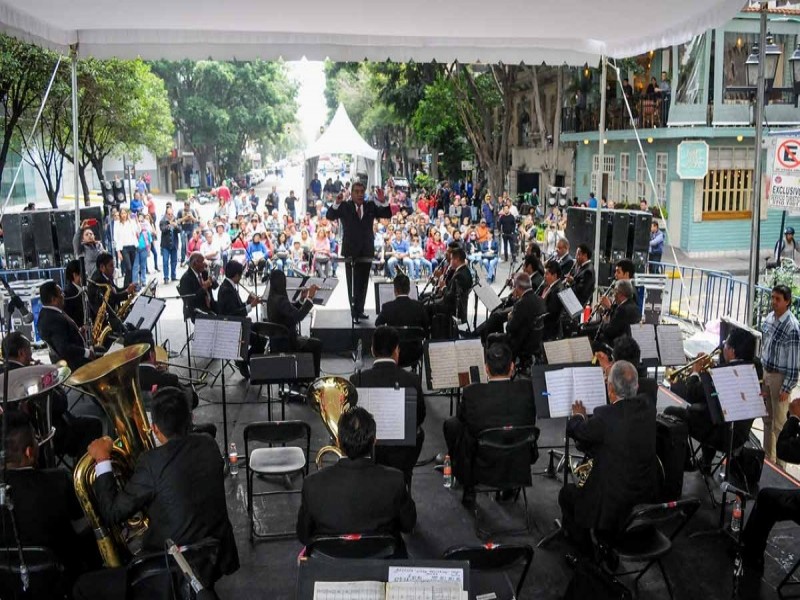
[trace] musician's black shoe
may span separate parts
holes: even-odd
[[[362,312],[357,315],[357,317],[358,319],[369,320],[369,317],[363,312]]]
[[[243,361],[236,361],[236,365],[241,375],[245,379],[250,379],[250,374],[249,369],[247,363]]]

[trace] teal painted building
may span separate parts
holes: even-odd
[[[576,106],[565,108],[561,142],[576,144],[574,194],[583,202],[596,187],[597,178],[602,177],[603,196],[617,204],[636,204],[644,197],[651,206],[664,206],[666,215],[665,225],[670,243],[690,253],[745,252],[749,249],[755,151],[751,96],[744,88],[746,80],[744,63],[758,34],[758,14],[744,12],[724,27],[704,34],[682,46],[658,50],[625,62],[618,72],[609,68],[607,123],[602,168],[598,160],[599,74],[594,70],[584,70],[578,83],[586,100],[586,109]],[[766,121],[765,134],[800,126],[800,111],[789,58],[800,40],[800,10],[780,9],[770,16],[769,29],[782,52],[765,111]],[[678,145],[687,140],[704,141],[708,146],[708,171],[703,179],[682,179],[678,172]],[[782,212],[768,209],[765,201],[761,213],[761,247],[770,249],[778,238]],[[639,136],[638,141],[622,94],[624,79],[630,84],[628,101]],[[800,216],[788,215],[787,224],[800,229]],[[647,87],[655,75],[654,87],[664,88],[661,93]]]

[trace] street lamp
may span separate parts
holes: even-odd
[[[788,59],[792,68],[791,70],[794,90],[796,95],[800,95],[800,42],[798,42],[797,46],[789,59]]]
[[[764,69],[766,86],[767,90],[771,89],[777,73],[778,60],[782,53],[780,49],[774,42],[774,37],[768,33],[766,38],[765,59]],[[748,86],[753,88],[757,87],[759,62],[759,42],[755,42],[753,46],[752,50],[745,63],[747,80]]]

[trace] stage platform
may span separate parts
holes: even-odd
[[[315,311],[310,330],[311,336],[320,339],[326,353],[339,354],[352,351],[357,345],[358,339],[362,341],[365,353],[369,352],[372,336],[375,329],[375,323],[376,315],[374,311],[365,310],[369,320],[362,320],[355,327],[351,323],[350,309],[341,309],[323,308]]]

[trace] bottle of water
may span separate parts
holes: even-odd
[[[229,450],[229,469],[230,475],[234,476],[238,474],[239,469],[238,464],[238,454],[237,449],[235,443],[231,442]]]
[[[740,531],[742,522],[742,507],[740,498],[737,496],[733,506],[732,514],[730,524],[730,530],[735,533],[737,533]]]
[[[446,455],[444,460],[443,467],[443,486],[446,488],[451,488],[453,483],[452,467],[451,462],[450,456]]]

